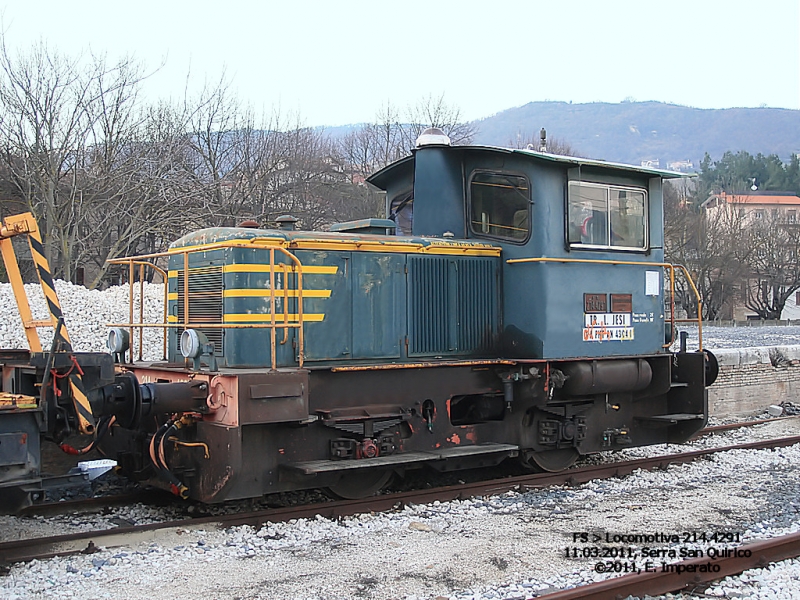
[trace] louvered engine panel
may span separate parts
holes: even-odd
[[[410,356],[458,354],[473,354],[491,350],[497,338],[498,328],[497,274],[498,269],[496,260],[491,258],[425,257],[410,256],[408,260],[408,279],[409,301],[408,328],[409,334],[408,351]]]
[[[458,320],[458,348],[465,352],[489,351],[494,347],[498,334],[497,264],[494,259],[476,258],[458,259],[458,290],[457,294]]]
[[[449,282],[448,269],[450,261],[446,258],[409,256],[408,260],[409,318],[408,326],[409,334],[409,355],[417,355],[445,353],[450,351],[449,336],[451,328],[450,318],[452,311],[448,310],[449,296]]]
[[[191,323],[223,323],[223,272],[221,266],[210,266],[198,268],[190,268],[189,287],[189,315]],[[220,356],[224,355],[224,334],[222,328],[198,328],[215,346],[215,355]],[[177,280],[177,314],[179,322],[184,322],[185,291],[184,284],[184,271],[179,269]],[[180,352],[179,342],[184,328],[178,328],[176,339],[178,355]]]

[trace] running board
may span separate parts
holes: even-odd
[[[668,414],[643,417],[636,417],[636,421],[642,421],[644,426],[650,425],[655,427],[660,426],[677,424],[678,422],[682,422],[696,420],[701,420],[705,418],[705,414],[685,413],[676,413],[672,414]]]
[[[299,472],[304,475],[310,475],[380,467],[387,468],[414,463],[426,463],[468,458],[494,454],[503,454],[502,458],[517,456],[520,446],[508,444],[481,444],[479,445],[461,446],[425,451],[410,452],[376,457],[377,458],[341,460],[320,460],[295,463],[283,465],[283,468]]]

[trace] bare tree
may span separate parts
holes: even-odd
[[[45,231],[45,251],[55,273],[69,279],[75,262],[73,254],[84,234],[88,207],[80,188],[80,168],[89,158],[89,141],[97,132],[97,127],[107,127],[118,119],[125,121],[122,115],[112,116],[102,102],[115,95],[114,104],[122,112],[128,110],[130,95],[141,79],[141,72],[130,59],[123,59],[113,66],[107,66],[103,57],[93,57],[88,61],[67,58],[48,48],[42,41],[28,53],[13,57],[9,54],[4,38],[0,38],[0,143],[3,149],[3,159],[14,184],[29,208],[42,223]]]
[[[208,190],[208,209],[204,211],[207,225],[232,225],[242,218],[252,218],[267,224],[283,214],[292,214],[300,219],[304,228],[318,229],[339,219],[348,203],[346,199],[353,184],[350,173],[346,171],[338,148],[324,132],[304,126],[299,116],[285,117],[276,111],[258,125],[249,111],[243,113],[231,103],[225,111],[217,110],[227,93],[220,87],[213,92],[194,115],[191,135],[194,149],[200,159],[195,175],[198,189]]]
[[[459,108],[445,103],[443,95],[438,97],[429,96],[408,107],[403,113],[389,102],[380,110],[374,122],[365,124],[345,137],[340,145],[340,153],[348,163],[355,177],[362,180],[375,171],[409,154],[415,148],[417,138],[427,128],[436,127],[442,130],[450,139],[452,144],[457,145],[470,144],[475,134],[475,125],[462,121]]]
[[[780,319],[787,299],[800,288],[800,231],[795,224],[788,224],[776,216],[772,217],[765,216],[761,219],[751,221],[748,233],[749,245],[753,248],[748,264],[750,271],[746,286],[745,306],[758,314],[761,319],[770,320]]]
[[[11,184],[19,200],[38,217],[45,234],[46,250],[55,274],[70,279],[77,266],[90,266],[90,287],[101,285],[111,268],[106,261],[120,256],[161,251],[187,228],[236,224],[241,218],[254,218],[265,224],[288,212],[300,218],[305,228],[318,229],[337,221],[377,215],[381,207],[381,196],[364,184],[369,173],[410,152],[418,134],[427,126],[440,126],[456,144],[470,141],[473,127],[460,121],[459,111],[445,104],[443,98],[427,98],[407,111],[409,122],[401,123],[400,112],[388,103],[376,121],[336,145],[325,133],[276,113],[260,120],[239,102],[224,75],[196,97],[177,103],[142,107],[138,101],[143,68],[128,58],[108,67],[102,57],[67,59],[40,42],[29,54],[12,57],[0,37],[0,138],[4,184]]]
[[[100,72],[91,81],[91,93],[94,100],[85,107],[88,121],[91,125],[84,138],[76,144],[74,152],[74,167],[71,180],[63,191],[69,195],[67,204],[72,210],[61,225],[60,248],[66,279],[77,267],[89,262],[96,262],[100,268],[107,258],[115,258],[103,254],[104,241],[119,223],[120,208],[131,201],[137,187],[137,161],[131,147],[141,126],[141,116],[138,109],[138,97],[141,79],[141,68],[133,63],[124,63],[111,72]]]
[[[679,195],[673,186],[668,185],[664,187],[665,210],[665,254],[669,262],[680,264],[687,268],[699,293],[702,306],[702,318],[708,320],[721,319],[731,307],[731,302],[739,292],[748,271],[747,262],[751,252],[750,246],[742,241],[748,237],[745,219],[736,211],[725,205],[714,211],[699,211],[685,195]],[[679,277],[676,283],[676,301],[685,311],[688,318],[696,318],[698,314],[697,298],[688,283]]]
[[[247,160],[253,158],[248,154],[250,137],[257,136],[254,123],[249,110],[243,111],[240,101],[231,91],[230,83],[223,73],[216,85],[205,87],[197,99],[185,102],[184,107],[191,146],[198,159],[194,172],[197,194],[205,196],[204,207],[208,225],[234,225],[237,215],[235,207],[240,205],[242,200],[236,193],[242,191],[236,184],[238,175]]]
[[[353,131],[344,138],[340,144],[340,153],[343,159],[350,166],[355,184],[365,180],[370,174],[410,153],[411,147],[407,147],[407,136],[404,130],[405,126],[401,123],[399,111],[391,103],[387,103],[378,113],[374,122],[365,124]]]
[[[148,108],[138,126],[122,144],[119,163],[123,168],[116,169],[109,177],[111,190],[118,190],[102,197],[99,193],[94,201],[95,231],[89,256],[96,266],[96,271],[90,287],[99,285],[109,268],[106,260],[122,256],[161,251],[172,241],[188,229],[201,225],[203,195],[198,188],[194,175],[198,160],[186,130],[186,116],[181,110],[164,104]],[[90,190],[93,183],[90,179],[86,184]]]
[[[272,134],[278,137],[276,145],[280,150],[280,161],[269,171],[265,171],[261,179],[264,191],[260,214],[263,219],[270,221],[283,214],[292,214],[300,219],[304,228],[319,229],[338,220],[331,199],[331,192],[337,187],[349,183],[350,179],[337,160],[335,146],[327,136],[313,129],[297,125],[293,129]]]

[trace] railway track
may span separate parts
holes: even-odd
[[[774,417],[766,419],[760,419],[719,425],[707,427],[696,433],[691,439],[696,439],[704,436],[747,427],[793,419],[797,419],[797,416],[785,416],[781,417]]]
[[[194,518],[48,537],[0,543],[0,562],[5,564],[95,551],[100,547],[115,547],[155,539],[162,531],[213,526],[222,528],[246,525],[257,527],[269,522],[278,522],[301,518],[313,518],[319,515],[328,519],[372,512],[390,511],[408,504],[421,504],[517,491],[521,492],[559,484],[576,485],[597,479],[625,476],[639,469],[652,470],[689,462],[721,452],[745,449],[764,449],[784,447],[800,443],[800,436],[787,437],[601,465],[582,467],[563,472],[524,475],[497,480],[484,481],[383,495],[364,499],[316,503],[284,508],[258,510],[252,512]]]
[[[113,506],[122,506],[137,503],[144,503],[156,506],[162,506],[174,502],[174,498],[158,490],[147,489],[125,494],[104,495],[95,497],[64,500],[57,502],[49,502],[31,505],[17,512],[17,516],[25,517],[40,516],[48,516],[68,514],[87,513],[101,511]]]

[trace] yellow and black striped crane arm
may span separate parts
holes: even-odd
[[[42,352],[41,343],[36,328],[50,325],[58,332],[58,321],[64,318],[36,220],[30,212],[6,217],[0,227],[0,249],[23,323],[31,352]],[[12,243],[12,238],[19,235],[26,235],[50,316],[50,321],[34,321]],[[79,431],[84,434],[92,434],[95,430],[95,422],[90,403],[86,394],[79,368],[73,368],[68,375],[72,401],[78,420]],[[60,334],[64,342],[64,350],[72,353],[72,346],[66,325],[62,323]]]

